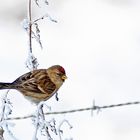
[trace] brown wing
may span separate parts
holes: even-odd
[[[23,92],[23,90],[26,91],[38,93],[42,93],[46,94],[44,93],[50,94],[54,92],[56,88],[55,84],[52,82],[48,76],[48,75],[45,69],[38,69],[40,70],[35,70],[25,74],[16,79],[13,83],[16,87],[16,88],[20,90],[20,88]]]

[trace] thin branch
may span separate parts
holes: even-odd
[[[64,132],[63,131],[61,128],[64,123],[66,123],[69,127],[69,129],[72,129],[72,125],[70,124],[68,120],[63,120],[59,125],[58,129],[59,139],[62,140],[62,136],[60,135]]]
[[[4,140],[3,133],[4,135],[4,131],[2,127],[0,129],[0,140]]]
[[[39,103],[37,107],[37,113],[36,111],[35,116],[37,117],[33,118],[34,120],[33,119],[35,127],[35,132],[33,138],[35,140],[37,140],[37,136],[39,129],[41,131],[42,135],[47,136],[47,138],[48,140],[52,140],[51,136],[49,132],[49,126],[51,126],[50,123],[45,120],[45,115],[43,110],[44,104],[46,107],[46,103],[45,105],[44,101],[43,101]]]
[[[12,111],[13,110],[9,107],[11,107],[11,103],[10,100],[8,100],[7,96],[9,91],[11,90],[7,90],[7,91],[4,97],[3,96],[2,105],[1,109],[2,107],[2,109],[0,117],[0,122],[1,122],[7,119],[8,117],[8,115],[10,115]]]
[[[45,15],[33,21],[32,24],[33,24],[37,22],[46,18],[49,18],[50,21],[57,23],[57,20],[54,19],[48,14]]]
[[[55,115],[66,114],[80,112],[86,111],[90,111],[97,110],[98,112],[102,110],[100,109],[107,109],[117,107],[121,107],[125,106],[136,105],[140,104],[140,101],[136,101],[134,102],[130,102],[117,104],[107,105],[101,106],[97,106],[95,105],[91,107],[77,109],[69,110],[64,111],[52,112],[45,113],[45,115]],[[20,117],[7,118],[7,120],[14,120],[27,119],[32,117],[36,117],[33,115],[26,115],[28,116]]]
[[[9,126],[15,125],[13,124],[15,123],[11,123],[7,121],[8,116],[12,113],[12,111],[11,106],[12,108],[11,103],[10,101],[7,97],[9,90],[8,90],[5,95],[3,99],[3,104],[2,102],[3,106],[2,104],[2,110],[0,122],[0,140],[4,140],[3,136],[3,132],[5,132],[9,134],[9,136],[11,136],[13,140],[17,140],[13,133],[12,132],[9,128]]]
[[[29,0],[29,8],[28,11],[29,9],[28,15],[29,13],[28,17],[29,15],[29,46],[31,54],[32,52],[32,0]]]

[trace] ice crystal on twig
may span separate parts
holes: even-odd
[[[39,7],[40,5],[39,4],[39,0],[35,0],[36,5]],[[44,0],[44,2],[46,5],[50,5],[49,4],[48,0]]]
[[[28,57],[26,61],[26,66],[29,70],[33,70],[37,69],[37,68],[39,64],[36,57],[30,52],[29,53]]]
[[[17,140],[14,135],[9,128],[10,125],[12,127],[15,126],[15,124],[7,121],[9,115],[11,115],[12,111],[11,107],[12,109],[12,105],[10,101],[7,97],[7,95],[9,91],[10,90],[8,90],[2,101],[2,108],[1,106],[2,110],[0,116],[0,127],[10,135],[11,138],[12,136],[13,140]]]
[[[48,0],[44,0],[44,2],[46,5],[50,5],[49,4]]]
[[[63,130],[61,128],[65,122],[69,127],[69,129],[72,129],[73,128],[71,124],[70,124],[68,120],[63,120],[59,125],[58,129],[59,139],[62,140],[62,138]]]
[[[46,18],[47,18],[51,21],[57,23],[57,20],[56,20],[49,15],[50,14],[45,14],[45,15],[41,17],[36,19],[36,20],[33,21],[33,24],[37,22]]]
[[[34,121],[35,127],[34,139],[38,138],[37,137],[37,136],[39,129],[42,135],[47,137],[49,139],[47,140],[52,140],[52,138],[49,131],[50,131],[51,128],[51,131],[57,132],[55,130],[55,125],[52,125],[52,123],[53,121],[50,122],[45,120],[45,115],[43,111],[43,106],[45,105],[46,106],[44,102],[40,102],[38,106],[36,116],[35,114],[36,117]],[[54,122],[53,124],[55,124]]]
[[[0,140],[4,140],[3,133],[4,135],[4,131],[2,127],[0,129]]]
[[[39,6],[39,0],[35,0],[36,5]]]
[[[12,105],[10,101],[7,97],[7,95],[9,91],[10,90],[8,90],[2,101],[2,107],[1,105],[2,111],[0,115],[0,121],[6,120],[11,113],[12,113],[12,108],[11,110]]]
[[[35,31],[34,32],[32,28],[32,39],[33,37],[36,41],[36,43],[37,41],[39,45],[42,49],[43,48],[40,37],[40,31],[39,27],[37,23],[32,24],[33,27],[35,27]]]
[[[37,22],[35,22],[39,20],[35,20],[32,24],[31,22],[33,29],[32,27],[31,36],[32,40],[34,38],[39,44],[42,49],[42,45],[40,37],[40,30]],[[22,23],[22,25],[25,31],[29,34],[29,27],[30,23],[28,19],[24,19]]]
[[[30,30],[29,29],[29,20],[28,19],[24,19],[21,24],[22,24],[23,29],[26,31]]]

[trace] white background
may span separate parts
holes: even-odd
[[[68,79],[59,91],[59,102],[56,101],[54,97],[47,101],[47,105],[51,106],[53,111],[58,111],[65,110],[88,107],[92,106],[94,99],[96,104],[100,106],[105,105],[136,101],[140,101],[140,2],[136,0],[67,0],[49,0],[50,5],[46,7],[42,4],[42,8],[35,8],[33,11],[33,15],[34,19],[40,17],[46,13],[48,13],[59,22],[56,24],[46,19],[39,22],[41,33],[41,38],[43,46],[43,50],[41,50],[36,42],[33,43],[33,50],[35,55],[38,59],[39,64],[39,68],[46,68],[55,64],[59,64],[65,67],[67,73]],[[140,140],[139,130],[140,131],[140,105],[132,105],[134,106],[129,106],[102,110],[98,115],[95,111],[93,117],[91,116],[91,112],[83,112],[79,113],[54,116],[48,116],[48,120],[51,118],[55,118],[58,126],[63,119],[68,119],[74,129],[69,130],[67,125],[63,126],[64,130],[64,138],[68,138],[72,137],[75,140],[106,140],[126,140]],[[1,67],[0,76],[0,81],[5,82],[11,82],[22,74],[29,70],[25,67],[25,62],[28,55],[28,37],[22,28],[21,23],[27,15],[27,1],[6,0],[1,2],[0,7],[0,63]],[[9,97],[13,105],[13,116],[24,116],[33,113],[35,109],[35,107],[25,100],[22,95],[15,91],[10,91]],[[16,122],[16,126],[10,129],[19,140],[31,140],[34,132],[34,128],[30,119]],[[1,91],[1,99],[5,92],[5,91]],[[10,139],[5,132],[6,139]],[[41,140],[46,139],[41,136]]]

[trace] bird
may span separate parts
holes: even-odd
[[[14,81],[10,83],[0,82],[0,90],[7,89],[14,89],[18,91],[23,94],[23,96],[27,99],[32,103],[38,104],[42,101],[46,101],[54,95],[59,89],[67,78],[65,70],[62,66],[58,65],[54,65],[46,69],[39,69],[33,70],[24,74],[19,77]]]

